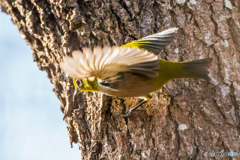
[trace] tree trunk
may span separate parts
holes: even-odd
[[[146,159],[150,160],[161,159],[210,159],[210,152],[236,152],[240,151],[240,58],[240,2],[236,0],[206,0],[201,2],[194,0],[187,1],[182,0],[63,0],[2,0],[1,9],[12,16],[12,21],[17,25],[19,30],[33,50],[33,57],[40,69],[46,71],[50,80],[55,86],[54,91],[62,104],[61,109],[69,108],[68,116],[65,120],[68,126],[68,130],[71,143],[78,143],[84,159],[120,159],[124,160],[133,159]],[[72,99],[74,91],[72,80],[66,77],[59,65],[64,55],[71,55],[71,51],[85,47],[92,47],[98,45],[122,45],[138,38],[162,31],[172,27],[179,27],[178,33],[173,43],[160,53],[161,58],[171,61],[187,61],[209,57],[214,58],[210,70],[210,82],[191,79],[177,79],[166,84],[160,91],[152,93],[153,99],[132,114],[129,118],[125,119],[122,116],[125,112],[139,102],[138,98],[125,98],[111,97],[98,93],[80,93],[73,104]],[[221,159],[222,157],[216,155],[216,159]]]

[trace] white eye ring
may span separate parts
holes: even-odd
[[[82,81],[78,79],[76,79],[75,82],[78,87],[82,87]]]

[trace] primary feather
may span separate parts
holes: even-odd
[[[65,73],[67,73],[70,77],[78,79],[88,78],[90,81],[95,79],[91,77],[96,77],[103,80],[107,79],[110,80],[115,80],[118,78],[118,74],[122,72],[131,72],[143,75],[150,77],[155,77],[159,74],[153,69],[157,69],[160,67],[158,63],[158,57],[150,52],[138,48],[134,48],[126,47],[122,48],[116,46],[112,47],[96,47],[92,50],[88,48],[83,48],[83,52],[79,51],[72,51],[72,57],[64,57],[63,62],[59,63]]]
[[[122,48],[127,47],[135,47],[143,49],[155,54],[159,54],[161,50],[165,48],[166,46],[172,42],[174,38],[177,33],[178,28],[172,28],[161,32],[144,37],[135,41],[129,43],[122,46]]]

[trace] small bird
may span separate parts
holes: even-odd
[[[94,47],[94,49],[86,48],[82,48],[82,51],[77,50],[72,52],[72,57],[64,57],[60,65],[64,72],[68,74],[69,77],[73,78],[73,83],[75,87],[74,97],[79,92],[85,91],[92,92],[100,92],[111,96],[124,97],[138,97],[143,98],[143,101],[128,111],[122,116],[127,117],[131,115],[132,111],[148,101],[152,98],[150,94],[152,92],[157,91],[170,80],[178,78],[192,78],[210,81],[208,69],[212,61],[212,58],[208,58],[186,62],[171,62],[164,60],[158,58],[159,52],[173,40],[177,32],[178,28],[172,28],[162,32],[148,36],[124,45],[120,47],[116,46],[110,47],[106,46],[102,47]]]

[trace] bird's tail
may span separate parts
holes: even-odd
[[[190,61],[191,62],[186,62],[182,63],[184,64],[183,71],[184,69],[185,73],[186,78],[192,78],[203,79],[207,81],[210,81],[210,79],[208,75],[209,73],[208,68],[209,68],[212,61],[212,58],[205,58],[205,59]]]
[[[182,74],[180,75],[176,74],[178,77],[175,78],[188,78],[203,79],[207,81],[210,81],[210,79],[208,75],[209,73],[208,68],[209,68],[212,61],[212,58],[204,58],[206,59],[194,60],[194,61],[178,63],[180,65],[181,65],[182,70]]]
[[[212,58],[206,58],[204,59],[196,60],[188,62],[170,62],[162,60],[159,61],[160,66],[161,66],[159,70],[159,77],[165,77],[165,80],[168,81],[172,79],[181,78],[189,78],[202,79],[208,81],[210,81],[210,79],[208,75],[209,73],[208,68],[209,68],[212,61]]]

